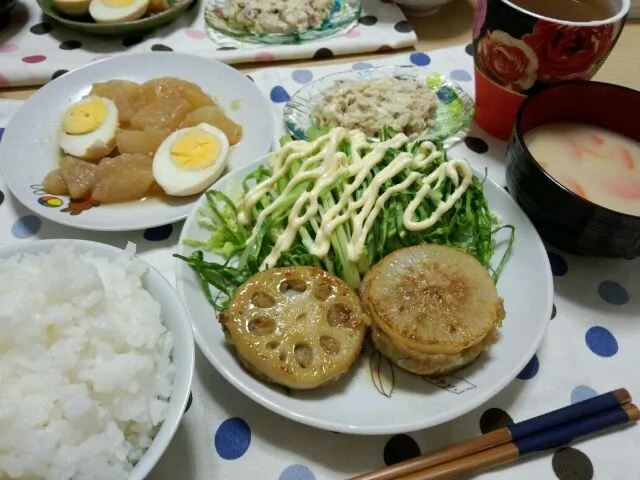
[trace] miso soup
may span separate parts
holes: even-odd
[[[545,170],[560,183],[575,193],[592,202],[615,211],[640,216],[640,143],[613,131],[581,123],[553,122],[535,128],[523,135],[525,142],[532,155]]]

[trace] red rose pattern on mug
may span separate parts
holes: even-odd
[[[501,86],[518,93],[529,94],[543,87],[545,83],[551,83],[564,80],[579,79],[589,80],[596,73],[615,44],[622,28],[623,19],[616,23],[597,26],[576,26],[540,19],[522,12],[500,0],[478,0],[474,22],[474,57],[478,68],[494,82]]]
[[[476,122],[490,134],[504,140],[508,140],[519,107],[526,96],[534,93],[551,83],[566,80],[590,80],[602,65],[618,40],[625,18],[598,26],[585,26],[573,25],[566,21],[552,21],[537,18],[502,0],[477,0],[473,30],[473,50],[476,78]],[[568,2],[572,0],[551,0],[555,2]]]

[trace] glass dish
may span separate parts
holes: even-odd
[[[225,44],[231,39],[243,44],[269,44],[273,45],[298,44],[324,38],[348,31],[356,25],[361,11],[361,0],[335,0],[335,4],[328,19],[324,21],[320,28],[312,28],[304,31],[291,33],[254,33],[245,28],[237,28],[229,24],[227,20],[222,17],[222,10],[230,0],[210,0],[205,9],[205,20],[211,37],[216,43]]]
[[[407,66],[384,66],[360,70],[352,70],[328,75],[305,86],[295,93],[284,109],[284,119],[288,132],[296,139],[308,139],[307,135],[310,128],[319,128],[323,126],[313,124],[313,111],[322,100],[325,91],[339,82],[350,80],[366,79],[371,80],[389,76],[413,79],[419,82],[425,82],[437,95],[439,102],[435,115],[434,125],[427,128],[420,136],[429,140],[443,142],[445,147],[449,147],[464,138],[472,121],[474,112],[474,101],[459,85],[452,80],[428,68]]]

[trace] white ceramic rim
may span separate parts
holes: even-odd
[[[246,396],[262,406],[283,417],[318,429],[355,435],[387,435],[412,432],[434,427],[456,419],[478,407],[497,395],[513,381],[539,349],[546,334],[549,323],[548,319],[543,327],[521,357],[519,362],[513,365],[510,374],[506,375],[473,401],[430,418],[428,421],[420,420],[391,427],[345,425],[344,423],[314,418],[289,409],[275,401],[270,400],[259,391],[253,389],[226,367],[225,362],[220,360],[213,352],[208,341],[195,323],[192,324],[195,342],[212,366],[232,385]],[[550,280],[545,293],[547,308],[540,314],[550,320],[553,308],[554,284],[550,265],[547,261],[547,275]],[[521,213],[523,222],[527,223],[535,233],[536,231],[530,220],[509,194],[491,177],[487,176],[485,182],[500,195],[506,197],[517,206]],[[180,280],[180,267],[185,268],[182,260],[176,258],[176,287],[181,298],[185,297],[185,283]],[[179,249],[183,244],[187,224],[196,221],[196,212],[199,207],[199,200],[183,226],[178,244]],[[546,250],[540,237],[536,233],[538,249],[542,255]],[[472,165],[474,175],[484,178],[483,170]],[[257,160],[254,165],[263,164],[268,155]],[[215,189],[217,183],[226,177],[222,177],[210,188]],[[177,253],[186,254],[180,249]]]
[[[127,480],[144,480],[164,454],[171,442],[180,424],[186,408],[191,390],[195,369],[195,346],[193,340],[193,327],[188,311],[177,292],[165,276],[152,265],[137,254],[136,258],[146,264],[147,268],[146,274],[155,277],[154,281],[158,282],[163,300],[158,300],[172,303],[182,311],[184,320],[188,322],[185,329],[186,339],[180,344],[180,348],[188,348],[185,354],[188,361],[188,372],[186,376],[186,384],[183,380],[183,385],[176,385],[174,380],[173,389],[180,388],[180,392],[172,391],[167,417],[160,427],[150,446],[144,453],[140,460],[134,467]],[[93,241],[77,239],[48,239],[11,244],[0,247],[0,259],[17,254],[33,254],[43,251],[50,251],[55,245],[73,245],[99,256],[101,251],[119,255],[124,254],[124,250],[111,245]],[[170,405],[175,395],[181,396],[179,404]],[[174,340],[174,349],[177,345]]]
[[[525,9],[513,3],[509,0],[501,0],[503,3],[508,5],[516,10],[533,17],[555,23],[564,25],[577,26],[598,26],[610,24],[617,22],[625,17],[629,13],[630,7],[630,0],[613,0],[613,2],[618,4],[618,11],[615,15],[604,20],[600,20],[588,22],[577,22],[557,19],[538,14]],[[554,1],[561,1],[559,0],[551,0]]]

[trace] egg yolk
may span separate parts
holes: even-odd
[[[214,163],[221,150],[221,145],[217,138],[213,135],[201,129],[194,129],[187,132],[178,139],[172,146],[170,152],[172,160],[177,166],[187,170],[198,170],[209,166]]]
[[[134,3],[135,0],[102,0],[104,4],[114,8],[120,8],[129,6]]]
[[[94,131],[103,123],[107,116],[108,112],[107,106],[103,101],[98,98],[94,98],[89,101],[74,105],[66,111],[62,121],[62,128],[67,134],[74,135],[86,134]]]

